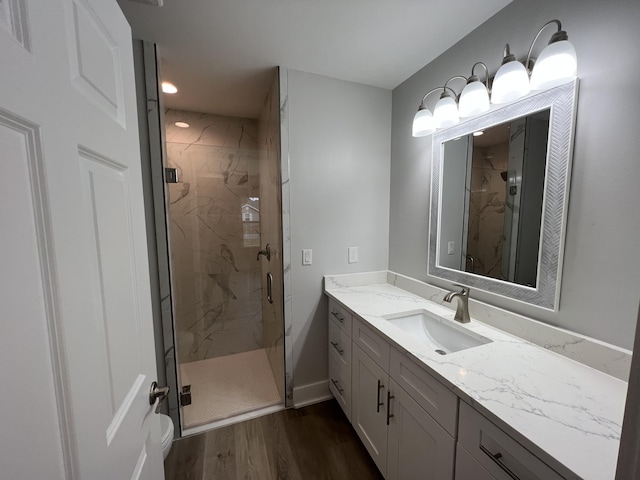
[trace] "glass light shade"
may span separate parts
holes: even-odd
[[[489,95],[485,86],[481,81],[473,81],[465,86],[461,94],[459,102],[459,113],[460,117],[471,117],[485,112],[490,109]]]
[[[516,60],[513,60],[501,66],[495,76],[492,89],[491,102],[495,104],[501,104],[510,102],[518,99],[530,92],[530,86],[527,72],[523,64]]]
[[[429,135],[433,133],[436,129],[435,122],[433,116],[429,110],[425,108],[420,108],[416,114],[413,121],[412,132],[412,137],[421,137]]]
[[[437,128],[446,128],[459,123],[458,107],[454,99],[450,96],[445,96],[439,100],[434,110],[434,119]]]
[[[577,75],[577,55],[574,47],[567,39],[550,44],[543,50],[538,58],[533,70],[531,77],[531,89],[536,90],[540,90],[550,88],[561,84]]]

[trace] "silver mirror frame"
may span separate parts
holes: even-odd
[[[554,311],[558,311],[571,170],[578,87],[578,79],[565,84],[537,93],[532,94],[520,100],[437,132],[433,136],[429,249],[428,256],[428,274],[441,279],[462,284],[494,294],[513,299]],[[540,243],[538,261],[537,283],[535,288],[440,266],[438,264],[441,185],[441,169],[444,142],[546,109],[550,109],[550,123],[548,143]]]

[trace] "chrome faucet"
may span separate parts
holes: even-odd
[[[466,323],[470,322],[469,312],[468,307],[468,302],[470,289],[458,284],[454,284],[454,286],[462,287],[462,291],[453,291],[446,294],[443,300],[450,303],[455,297],[458,300],[454,320],[458,321],[462,323]]]

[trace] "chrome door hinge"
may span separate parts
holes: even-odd
[[[192,400],[191,393],[190,388],[191,390],[191,385],[186,385],[182,387],[182,390],[180,394],[180,402],[181,406],[186,406],[191,404]]]
[[[178,175],[178,171],[177,168],[168,168],[168,167],[164,169],[165,173],[165,182],[168,183],[179,183]]]

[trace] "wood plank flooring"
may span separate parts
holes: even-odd
[[[175,441],[165,463],[166,480],[299,480],[325,479],[330,480],[381,480],[382,477],[335,400],[322,403],[295,410],[286,410]]]

